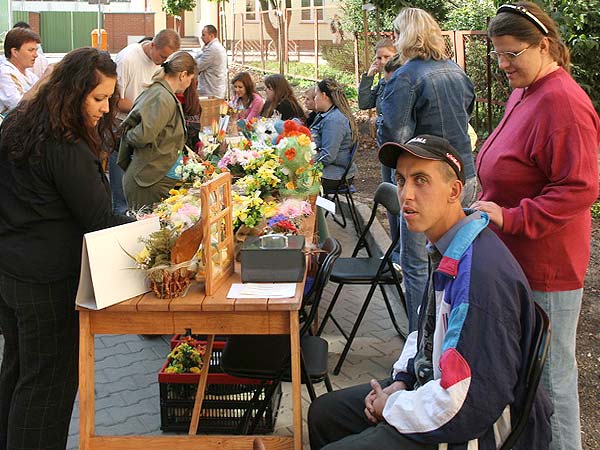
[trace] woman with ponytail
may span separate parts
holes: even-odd
[[[317,83],[315,90],[315,107],[318,114],[313,123],[311,129],[319,154],[318,160],[324,164],[322,183],[325,192],[336,189],[352,157],[351,151],[354,144],[358,139],[358,129],[342,86],[335,80],[328,78]],[[351,185],[356,169],[354,162],[347,175],[348,180]]]
[[[197,66],[192,56],[188,52],[180,51],[171,55],[154,75],[151,83],[136,99],[132,109],[122,124],[122,137],[119,152],[119,164],[125,171],[123,182],[124,191],[129,207],[135,210],[152,205],[168,195],[169,190],[179,181],[175,171],[186,140],[185,116],[176,94],[184,92],[197,74]]]
[[[520,2],[514,5],[502,5],[489,24],[488,33],[495,49],[489,54],[497,59],[500,69],[504,71],[513,90],[502,121],[486,141],[478,156],[476,166],[482,190],[480,200],[472,206],[489,214],[494,229],[511,251],[523,269],[532,288],[534,300],[544,308],[552,323],[550,349],[542,377],[543,384],[550,395],[554,408],[552,419],[552,450],[564,449],[581,450],[581,442],[575,347],[576,330],[581,306],[583,282],[590,256],[591,221],[590,208],[598,195],[598,147],[600,143],[600,121],[589,98],[570,75],[569,52],[558,33],[556,24],[537,4]]]

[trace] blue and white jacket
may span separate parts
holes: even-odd
[[[439,450],[496,450],[507,437],[518,414],[525,395],[523,381],[533,337],[535,313],[528,283],[519,265],[498,237],[486,227],[490,219],[485,213],[471,212],[429,249],[433,264],[440,262],[433,274],[434,295],[424,299],[422,303],[418,330],[410,334],[400,357],[393,367],[393,379],[405,382],[410,390],[396,392],[389,397],[383,412],[384,419],[405,436],[421,443],[439,444]],[[544,390],[540,388],[528,424],[514,450],[546,450],[551,438],[550,424],[551,406]]]

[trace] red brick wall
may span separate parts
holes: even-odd
[[[38,34],[39,36],[40,30],[40,14],[36,12],[29,12],[29,18],[28,22],[32,30]]]
[[[104,28],[107,32],[108,36],[108,50],[111,52],[118,52],[127,45],[127,36],[153,36],[155,32],[154,29],[154,13],[104,13]]]

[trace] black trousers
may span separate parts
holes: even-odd
[[[5,341],[3,358],[0,373],[0,449],[5,450],[65,450],[69,425],[78,384],[78,314],[75,310],[75,298],[77,287],[77,276],[55,282],[44,284],[26,283],[0,273],[0,327],[3,331]]]
[[[364,384],[325,394],[312,402],[308,415],[308,422],[311,450],[437,450],[437,445],[420,444],[405,437],[390,425],[384,422],[375,425],[368,421],[364,413],[364,399],[371,389],[370,384]],[[380,381],[381,386],[385,387],[392,383],[392,379]]]

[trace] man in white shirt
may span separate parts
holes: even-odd
[[[0,113],[4,114],[16,107],[21,100],[24,94],[31,89],[39,79],[32,70],[37,56],[37,47],[40,42],[40,38],[36,33],[29,29],[23,28],[13,28],[6,35],[4,42],[4,54],[6,58],[0,65]]]
[[[169,29],[163,29],[150,41],[130,44],[119,52],[116,57],[119,97],[117,104],[117,118],[119,122],[125,119],[132,107],[135,100],[147,84],[151,81],[152,77],[159,67],[171,54],[179,50],[180,46],[180,38],[176,31]],[[113,206],[113,211],[117,214],[124,214],[128,208],[123,191],[122,183],[123,171],[117,166],[118,142],[117,149],[112,152],[109,159],[109,175],[111,186]]]
[[[202,52],[196,56],[196,62],[198,66],[198,92],[200,96],[211,96],[224,99],[226,96],[228,82],[227,69],[227,57],[226,50],[217,38],[217,29],[212,25],[206,25],[202,31],[201,38],[205,45]]]
[[[150,82],[153,75],[162,63],[173,53],[180,49],[180,38],[176,31],[169,29],[161,30],[151,41],[145,41],[141,43],[133,43],[121,50],[117,55],[115,59],[117,66],[118,83],[120,98],[118,102],[119,118],[124,119],[132,107],[135,100],[145,85]]]

